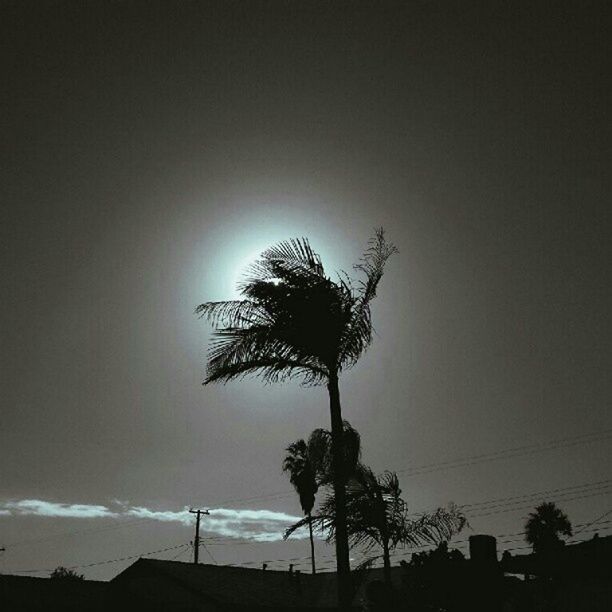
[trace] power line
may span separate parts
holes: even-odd
[[[506,508],[484,513],[472,515],[471,518],[478,518],[497,514],[501,513],[532,509],[532,504],[522,506]],[[584,495],[571,497],[560,497],[556,499],[559,501],[566,502],[594,497],[601,495],[607,495],[612,493],[612,489],[607,489],[609,490],[595,492]]]
[[[108,526],[100,527],[94,527],[47,535],[42,537],[23,540],[7,544],[6,547],[11,548],[37,543],[61,537],[69,537],[86,533],[92,533],[123,528],[127,526],[132,526],[136,524],[141,524],[153,520],[147,517]]]
[[[180,552],[171,559],[173,561],[174,561],[181,557],[181,556],[185,554],[185,552],[188,552],[191,547],[191,544],[189,544],[185,546],[187,546],[190,548],[183,547],[183,550],[179,551]]]
[[[101,561],[86,564],[74,565],[65,568],[67,569],[79,569],[114,563],[148,556],[153,554],[157,554],[185,547],[191,544],[182,544],[149,552],[145,552],[137,554],[109,560]],[[13,573],[49,573],[55,571],[52,569],[35,569],[31,570],[14,570]]]
[[[537,444],[527,445],[472,456],[453,460],[397,470],[397,473],[406,473],[409,477],[444,470],[468,466],[484,462],[519,457],[547,451],[606,440],[612,436],[612,429],[559,439]]]
[[[513,458],[533,453],[600,441],[604,440],[612,436],[612,429],[559,439],[538,445],[528,445],[459,459],[398,470],[397,473],[407,473],[408,477],[459,467],[464,467],[485,461],[507,458]],[[104,527],[98,527],[65,532],[7,544],[7,548],[42,542],[59,537],[64,537],[86,533],[92,533],[122,528],[144,523],[155,519],[148,517]],[[244,498],[236,498],[223,501],[215,505],[219,506],[230,503],[245,502],[281,498],[293,497],[295,493],[283,492],[262,495]],[[517,451],[528,451],[524,452],[516,454]],[[504,501],[504,497],[496,501]]]
[[[216,566],[218,564],[214,556],[213,556],[211,551],[209,550],[204,541],[201,541],[200,544],[202,545],[209,556]]]
[[[543,495],[549,495],[571,490],[578,489],[606,486],[610,486],[612,483],[612,479],[607,479],[605,480],[581,484],[535,492],[527,494],[513,496],[478,502],[463,504],[459,507],[463,508],[493,504],[497,504],[499,502],[508,502],[512,500],[517,500],[522,498],[535,497]]]
[[[561,501],[568,496],[579,494],[605,494],[612,489],[612,481],[601,481],[601,483],[589,483],[545,491],[541,491],[509,498],[504,503],[503,499],[487,501],[477,503],[461,505],[459,507],[469,512],[474,511],[487,511],[499,508],[504,508],[528,503],[532,504],[539,498],[551,498],[555,500]]]
[[[604,518],[612,514],[612,509],[611,509],[606,512],[600,516],[588,523],[582,528],[573,534],[575,536],[574,537],[579,533],[583,532],[586,528],[591,526],[594,524],[598,523]],[[610,521],[606,521],[602,524],[610,523]]]
[[[547,442],[521,446],[445,461],[396,470],[398,474],[406,474],[408,477],[467,466],[489,461],[514,458],[541,452],[607,440],[612,436],[612,428],[586,434],[558,439]],[[282,491],[252,497],[227,499],[213,504],[217,507],[232,503],[258,501],[276,498],[292,497],[296,493]]]

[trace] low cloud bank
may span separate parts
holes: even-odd
[[[181,510],[157,510],[116,501],[110,506],[99,505],[60,503],[34,499],[0,502],[0,516],[32,516],[58,518],[89,519],[99,519],[110,518],[114,519],[133,518],[165,522],[179,523],[191,526],[194,519],[186,507]],[[218,508],[210,510],[210,514],[201,516],[201,529],[204,534],[212,534],[225,537],[247,539],[260,542],[270,542],[282,540],[283,533],[288,526],[298,521],[301,517],[271,510]],[[308,537],[306,530],[296,533],[291,537],[302,538]]]

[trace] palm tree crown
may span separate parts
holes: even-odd
[[[567,515],[552,502],[544,502],[536,507],[534,512],[530,513],[525,525],[525,539],[533,548],[535,553],[553,551],[563,544],[559,535],[572,536],[572,527]]]
[[[301,508],[305,514],[310,513],[314,506],[315,500],[315,496],[318,490],[317,473],[317,468],[315,464],[315,460],[309,452],[309,448],[306,442],[302,438],[288,446],[286,450],[287,454],[283,462],[283,471],[288,472],[291,482],[299,496]]]
[[[362,259],[354,268],[364,273],[365,278],[355,282],[342,273],[336,282],[326,276],[319,255],[314,252],[306,238],[285,241],[265,251],[257,262],[252,265],[239,288],[245,299],[204,303],[196,308],[196,313],[209,319],[215,328],[215,337],[210,349],[205,384],[217,381],[225,382],[244,375],[257,374],[270,383],[298,375],[307,383],[319,384],[343,369],[354,365],[372,339],[370,304],[375,295],[386,261],[397,249],[385,240],[383,230],[379,228]]]

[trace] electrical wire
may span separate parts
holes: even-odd
[[[485,461],[517,457],[538,452],[604,440],[612,436],[612,429],[554,440],[537,445],[527,445],[490,453],[485,453],[464,458],[398,470],[397,473],[404,473],[409,476],[424,474],[449,469],[471,465]],[[145,523],[156,519],[147,517],[109,526],[75,530],[6,544],[5,548],[9,548],[42,542],[60,537],[67,537],[89,533],[93,533],[122,528]],[[293,497],[295,492],[279,492],[251,497],[227,499],[212,505],[219,507],[231,503],[241,503]],[[528,451],[524,453],[514,454],[505,457],[509,453],[515,453],[519,451]]]
[[[218,563],[213,555],[206,545],[206,543],[202,540],[200,540],[200,545],[204,548],[208,555],[214,563],[216,565],[218,565]]]
[[[503,513],[532,509],[533,503],[516,507],[508,507],[488,512],[477,514],[468,514],[468,518],[478,518]],[[584,495],[569,497],[560,497],[556,498],[556,501],[562,501],[565,503],[572,501],[590,498],[602,495],[608,495],[612,493],[612,489],[606,489],[608,490],[594,492]]]
[[[604,524],[609,523],[612,521],[607,521],[600,523],[602,519],[612,514],[612,508],[600,516],[586,524],[586,525],[573,534],[574,538],[578,533],[584,532],[587,527],[590,527],[595,524]],[[594,530],[598,532],[598,529]]]
[[[612,486],[612,479],[607,479],[590,483],[586,483],[564,487],[535,492],[527,494],[512,496],[490,500],[459,505],[463,509],[471,507],[483,506],[487,506],[491,504],[497,504],[503,502],[512,502],[512,500],[521,500],[525,498],[537,497],[543,495],[548,496],[556,493],[560,493],[572,491],[576,489],[583,489],[598,488]]]
[[[140,558],[144,556],[148,556],[153,554],[157,554],[189,546],[189,544],[182,544],[148,552],[146,552],[114,559],[101,561],[85,564],[76,565],[65,567],[69,570],[86,568],[119,562],[134,559]],[[14,570],[13,573],[50,573],[54,571],[53,569],[33,569],[29,570]]]
[[[536,444],[526,445],[451,460],[396,470],[397,474],[404,474],[408,477],[478,464],[484,462],[519,457],[536,453],[579,445],[592,443],[606,440],[612,437],[612,428],[580,435],[558,439]],[[273,493],[243,498],[234,498],[203,505],[220,507],[226,504],[257,501],[295,496],[295,492],[281,491]]]
[[[453,460],[397,470],[397,473],[406,473],[411,476],[475,464],[487,461],[525,456],[536,453],[606,440],[612,436],[612,429],[608,429],[581,435],[558,439],[546,442],[510,448]]]

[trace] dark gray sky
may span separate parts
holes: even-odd
[[[610,509],[611,218],[610,207],[610,40],[603,2],[86,2],[11,2],[1,1],[2,129],[2,372],[0,456],[0,572],[86,564],[180,545],[193,536],[182,509],[193,503],[217,509],[204,524],[214,558],[226,564],[307,556],[304,541],[255,543],[221,536],[233,534],[273,540],[300,506],[280,468],[285,445],[329,422],[326,392],[292,383],[266,388],[256,381],[202,388],[208,329],[192,312],[202,300],[231,298],[241,268],[268,245],[288,237],[307,236],[330,269],[352,267],[376,225],[383,225],[402,253],[390,261],[374,311],[377,336],[369,352],[340,382],[344,414],[363,434],[364,460],[376,470],[398,469],[406,496],[415,512],[448,502],[471,504],[563,488],[562,492],[472,507],[472,529],[497,534],[520,532],[528,506],[555,497],[575,523],[587,523]],[[527,446],[505,458],[409,474],[410,468]],[[90,578],[111,578],[130,561],[81,569]],[[320,543],[321,556],[334,551]]]

